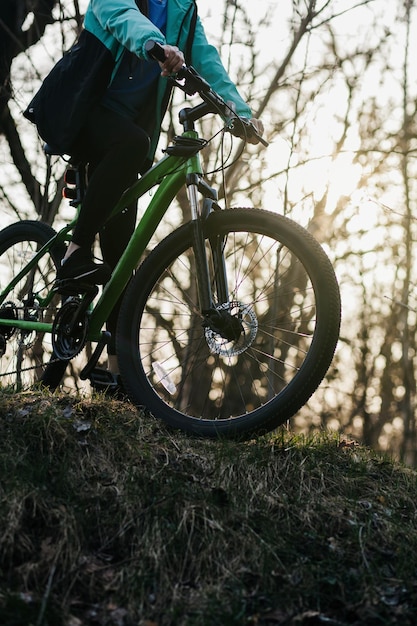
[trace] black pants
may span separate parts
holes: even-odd
[[[123,191],[133,183],[145,163],[149,147],[149,138],[145,131],[132,120],[100,106],[91,113],[75,144],[73,152],[76,158],[88,163],[88,184],[85,196],[73,234],[72,241],[84,248],[90,249],[98,232],[100,236],[100,243],[104,260],[114,269],[129,240],[136,223],[136,203],[104,225],[107,219]],[[107,328],[112,334],[112,340],[108,349],[109,354],[114,354],[114,339],[119,306],[119,302],[107,322]]]

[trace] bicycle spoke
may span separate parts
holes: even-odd
[[[215,258],[210,258],[211,245],[206,246],[214,300],[214,311],[204,314],[200,309],[191,238],[185,229],[172,234],[153,252],[135,277],[125,301],[118,336],[118,346],[126,347],[120,357],[123,378],[132,397],[144,403],[169,422],[194,432],[209,434],[249,431],[279,423],[290,417],[289,412],[306,400],[321,380],[333,354],[338,330],[338,289],[332,273],[323,288],[317,289],[324,269],[330,272],[328,259],[310,236],[289,220],[259,211],[242,210],[224,211],[213,216],[212,243],[221,242],[228,296],[226,303],[216,294],[215,285],[222,287],[225,281],[218,279]],[[288,404],[286,393],[290,386],[295,389],[293,405]],[[310,381],[307,373],[311,367],[314,372]],[[318,308],[318,294],[322,303]],[[329,296],[332,302],[326,306]]]

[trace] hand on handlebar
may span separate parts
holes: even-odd
[[[262,137],[264,130],[263,124],[261,120],[254,118],[249,119],[235,116],[237,117],[231,120],[231,124],[228,129],[230,133],[247,141],[248,143],[255,144],[261,143],[265,146],[270,145]]]
[[[249,121],[256,133],[257,134],[251,134],[253,135],[248,134],[247,141],[252,144],[257,144],[263,140],[259,139],[261,138],[264,132],[264,126],[261,120],[255,118],[251,118]]]
[[[167,77],[173,74],[178,72],[184,65],[185,61],[183,53],[175,46],[167,45],[162,45],[161,48],[163,49],[165,56],[165,61],[157,60],[161,68],[161,76]]]

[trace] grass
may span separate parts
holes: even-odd
[[[334,435],[324,433],[310,438],[296,437],[285,431],[248,443],[197,440],[169,431],[156,420],[141,415],[129,405],[99,398],[86,401],[37,391],[11,395],[0,391],[0,624],[7,626],[75,626],[92,625],[141,626],[190,625],[195,626],[354,625],[417,624],[417,473]]]

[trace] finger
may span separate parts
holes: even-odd
[[[184,57],[181,51],[177,48],[173,46],[164,46],[166,58],[165,62],[160,65],[164,74],[168,73],[172,73],[176,72],[180,70],[184,63]]]
[[[254,118],[250,119],[251,123],[254,127],[257,133],[262,136],[264,132],[264,126],[261,120]]]
[[[171,63],[167,63],[162,66],[162,73],[165,74],[170,74],[178,72],[183,66],[183,63],[180,61],[179,61]]]

